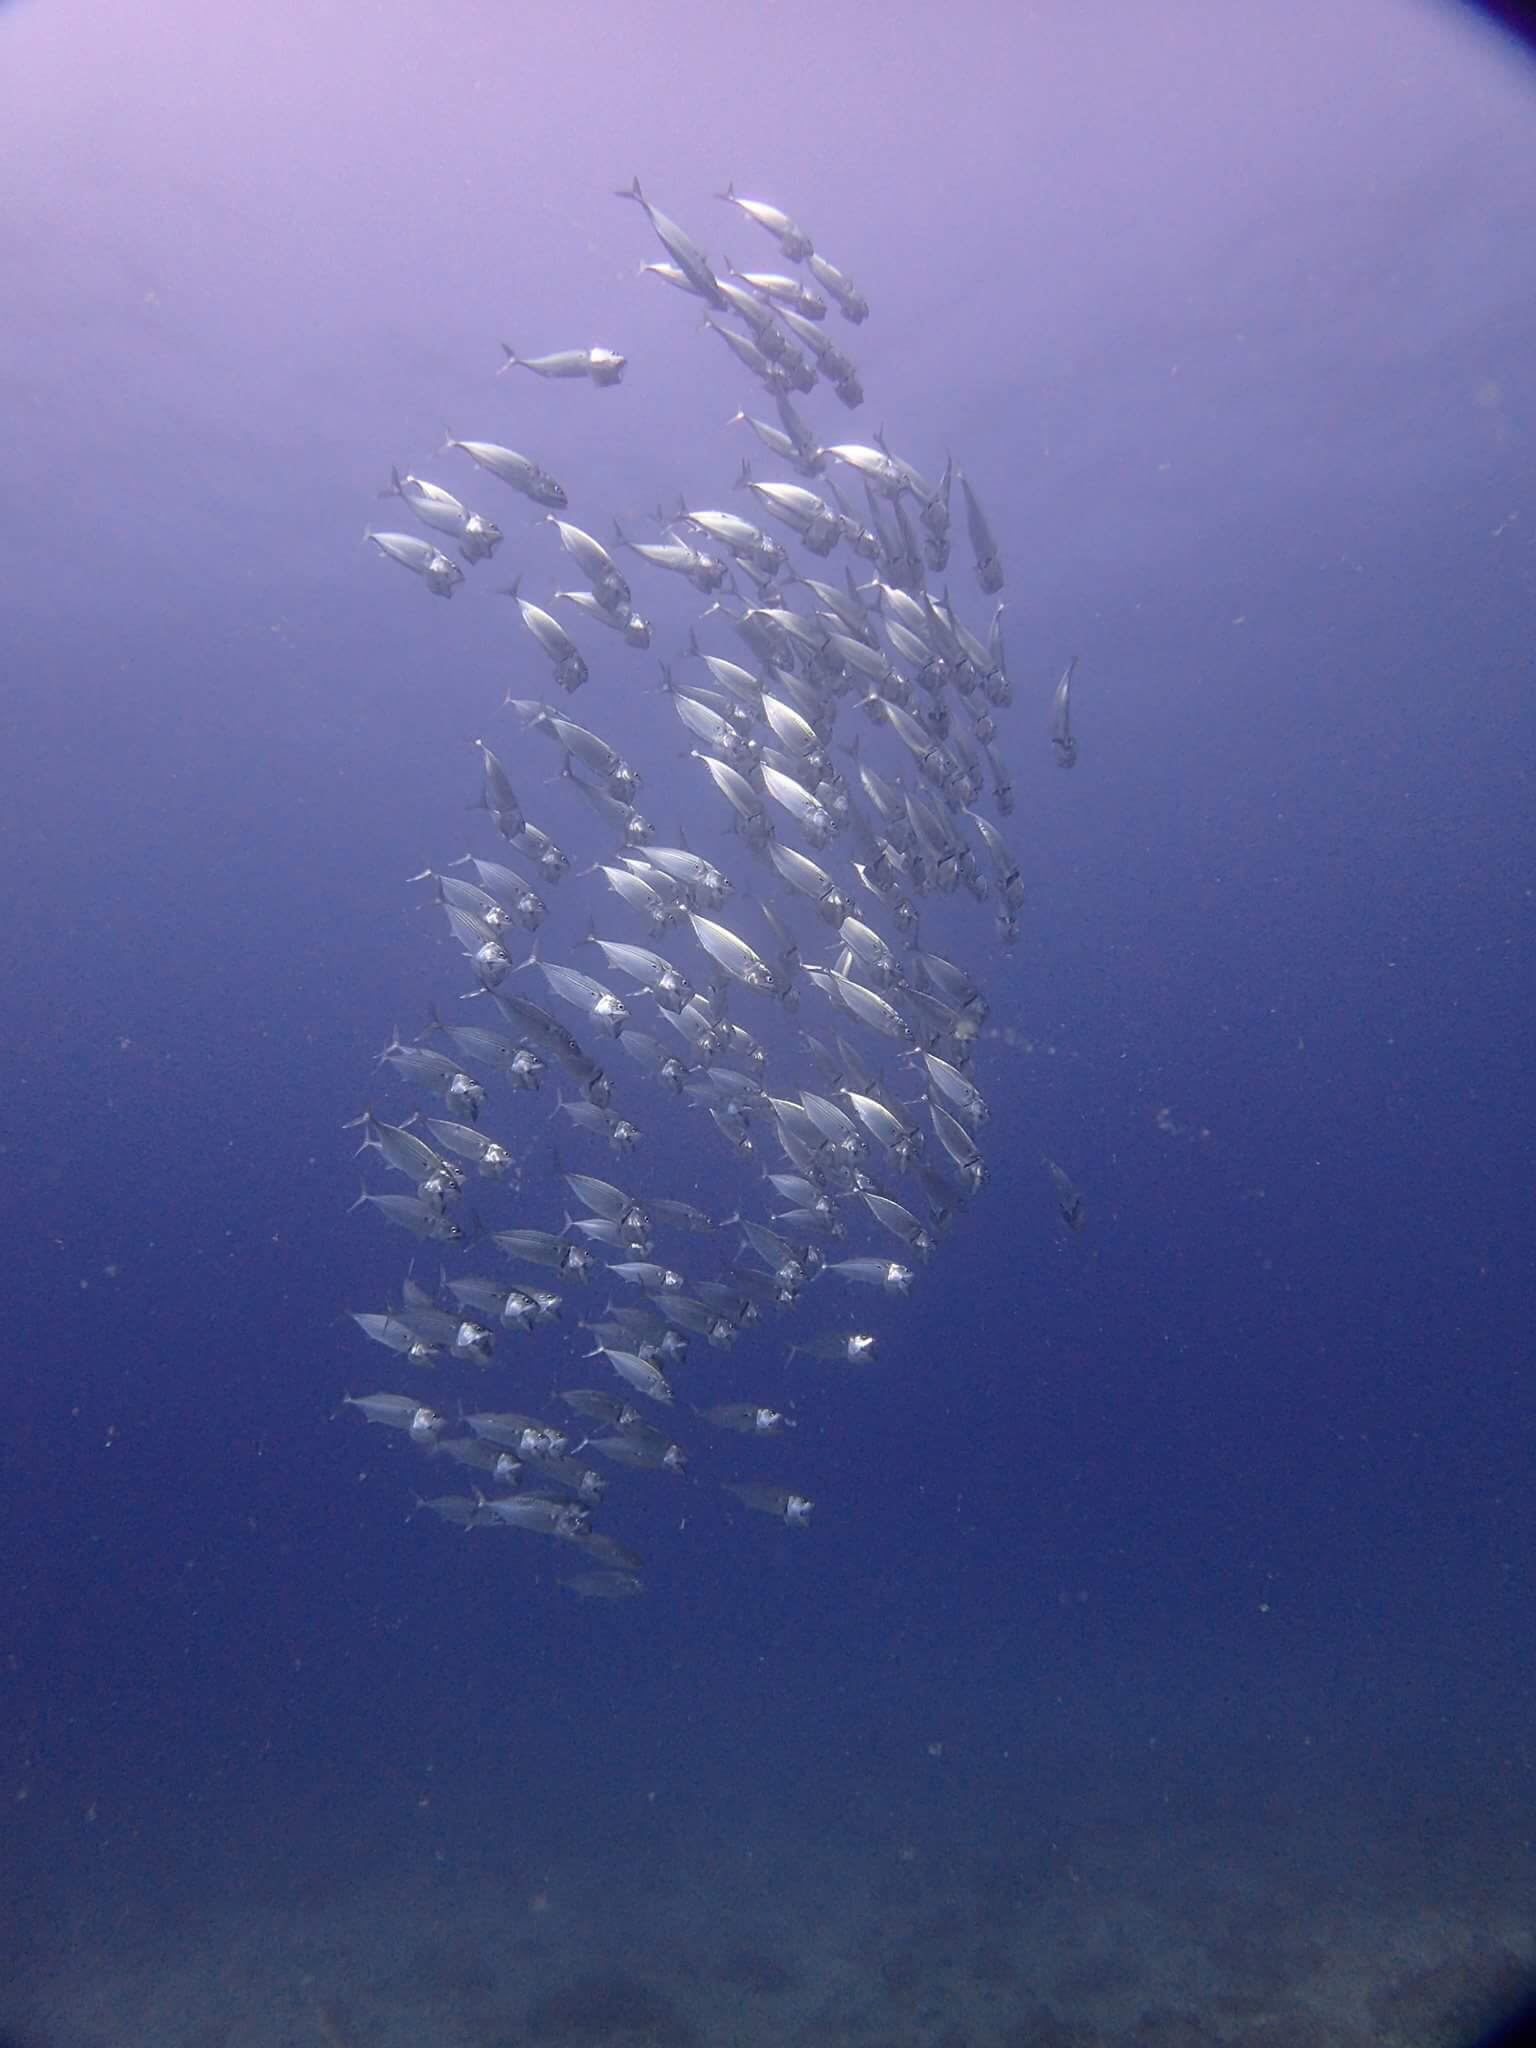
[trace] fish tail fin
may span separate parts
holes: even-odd
[[[496,374],[503,374],[512,367],[519,366],[522,360],[510,344],[503,341],[500,345],[507,360],[500,366]]]

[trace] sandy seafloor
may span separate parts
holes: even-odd
[[[345,1809],[323,1783],[295,1806],[166,1815],[109,1837],[91,1816],[12,1823],[0,2033],[7,2048],[512,2048],[512,2044],[847,2048],[1199,2048],[1199,2044],[1431,2044],[1463,2041],[1523,1994],[1536,1970],[1536,1856],[1527,1761],[1516,1756],[1457,1775],[1373,1767],[1370,1758],[1226,1770],[1194,1755],[1169,1772],[1155,1755],[1100,1777],[1081,1761],[1042,1758],[1034,1783],[988,1800],[988,1770],[941,1752],[922,1796],[869,1779],[799,1787],[725,1778],[679,1801],[626,1780],[607,1819],[584,1787],[565,1843],[519,1843],[515,1803],[466,1786],[421,1797],[378,1781]]]

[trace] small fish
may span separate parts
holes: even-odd
[[[534,358],[523,358],[508,344],[504,342],[500,345],[507,360],[501,367],[501,374],[512,367],[523,367],[544,378],[565,379],[584,377],[600,388],[620,383],[628,362],[623,355],[600,346],[582,349],[560,351]]]
[[[745,1435],[778,1435],[787,1427],[795,1426],[793,1419],[774,1409],[745,1402],[719,1404],[699,1412],[714,1426]]]
[[[681,1200],[653,1196],[649,1198],[648,1207],[657,1220],[699,1234],[711,1234],[719,1227],[714,1218],[695,1205]]]
[[[667,1470],[682,1476],[687,1470],[688,1455],[684,1446],[668,1439],[663,1432],[655,1429],[637,1419],[627,1424],[618,1432],[588,1439],[588,1448],[615,1462],[637,1469]]]
[[[612,1428],[620,1429],[642,1422],[641,1414],[620,1395],[598,1389],[575,1388],[561,1391],[559,1398],[576,1412],[589,1419],[598,1421]]]
[[[900,1295],[909,1294],[914,1276],[911,1269],[897,1263],[874,1258],[862,1257],[827,1263],[825,1271],[835,1273],[852,1282],[879,1287],[888,1292]]]
[[[490,557],[503,538],[501,530],[489,519],[473,513],[451,493],[418,477],[392,469],[390,485],[379,496],[399,496],[422,523],[457,540],[464,558],[472,562]]]
[[[1042,1161],[1052,1180],[1056,1195],[1058,1209],[1064,1223],[1076,1234],[1086,1229],[1086,1215],[1082,1197],[1062,1168],[1048,1157],[1042,1156]]]
[[[551,614],[521,597],[518,580],[500,593],[514,597],[524,624],[543,650],[553,667],[556,681],[570,693],[584,684],[588,677],[587,665],[575,643]]]
[[[610,1264],[608,1270],[630,1284],[654,1293],[681,1293],[687,1285],[685,1276],[673,1269],[648,1261],[631,1261]]]
[[[644,210],[653,229],[692,291],[719,308],[726,304],[718,281],[705,255],[680,226],[647,199],[636,176],[630,187],[619,190],[615,196],[632,199]]]
[[[987,1121],[988,1106],[974,1083],[956,1067],[930,1052],[921,1055],[931,1083],[945,1098],[955,1113],[974,1128]]]
[[[911,1026],[898,1010],[884,998],[839,971],[807,967],[806,973],[863,1023],[883,1035],[910,1045],[914,1042]]]
[[[865,1189],[861,1196],[874,1218],[903,1241],[915,1255],[926,1259],[931,1253],[935,1244],[931,1233],[901,1202]]]
[[[574,1281],[588,1281],[597,1262],[587,1249],[556,1233],[535,1229],[522,1228],[493,1232],[490,1239],[509,1257],[523,1262],[541,1264],[555,1269]]]
[[[457,449],[466,453],[481,467],[537,503],[558,510],[565,508],[568,496],[563,487],[530,458],[498,444],[456,438],[445,430],[441,452]]]
[[[861,324],[868,316],[869,308],[867,300],[844,272],[813,250],[805,260],[812,273],[851,324]]]
[[[433,1366],[441,1355],[442,1347],[422,1338],[397,1316],[391,1313],[353,1313],[352,1319],[369,1339],[379,1343],[400,1355],[405,1362],[419,1366]]]
[[[778,242],[786,259],[792,261],[804,261],[814,253],[812,240],[787,214],[771,203],[741,198],[735,191],[733,183],[728,183],[726,190],[715,197],[735,206],[750,219],[767,230]]]
[[[468,1241],[464,1228],[427,1200],[419,1197],[371,1194],[365,1188],[350,1207],[373,1206],[389,1221],[428,1241],[460,1245]]]
[[[403,1431],[417,1442],[432,1442],[446,1425],[444,1417],[407,1396],[379,1393],[363,1397],[343,1396],[343,1405],[358,1407],[367,1421]]]
[[[828,845],[836,832],[835,822],[825,807],[797,780],[765,764],[761,771],[765,792],[790,815],[812,845],[819,849]]]
[[[967,525],[974,558],[977,581],[983,592],[991,594],[1002,588],[1004,578],[996,543],[968,478],[957,471],[965,502]]]
[[[748,1508],[782,1521],[791,1528],[807,1528],[815,1505],[811,1499],[791,1490],[755,1484],[723,1482],[724,1489],[734,1495]]]
[[[609,1036],[616,1037],[630,1021],[630,1010],[617,995],[592,978],[563,965],[544,961],[535,950],[520,967],[537,966],[552,994],[581,1011],[595,1028]]]
[[[749,988],[770,993],[778,991],[780,978],[752,947],[718,922],[690,911],[687,916],[700,946],[730,978]]]
[[[956,1168],[966,1189],[971,1192],[979,1190],[986,1177],[985,1162],[970,1133],[957,1117],[953,1116],[935,1099],[930,1096],[929,1111],[935,1134],[944,1150]]]
[[[554,593],[555,599],[568,604],[590,619],[620,633],[628,645],[645,649],[651,644],[652,630],[650,623],[631,608],[622,613],[608,609],[591,590],[559,590]]]
[[[426,1498],[414,1495],[415,1511],[429,1511],[448,1524],[467,1530],[483,1525],[484,1511],[480,1503],[470,1496],[446,1495]]]
[[[472,1161],[481,1175],[487,1178],[501,1180],[516,1169],[516,1158],[507,1148],[468,1125],[447,1120],[427,1118],[426,1125],[438,1142],[458,1156]]]
[[[518,1494],[480,1502],[487,1515],[512,1528],[569,1540],[585,1536],[590,1528],[590,1512],[586,1507],[551,1496]]]
[[[1078,743],[1071,730],[1070,689],[1078,659],[1074,655],[1057,686],[1054,697],[1050,729],[1050,736],[1058,765],[1066,770],[1075,766],[1078,756]]]
[[[617,1114],[610,1109],[587,1100],[562,1099],[557,1106],[578,1126],[592,1134],[606,1139],[616,1152],[633,1151],[641,1142],[642,1132],[632,1121]]]
[[[594,537],[572,523],[550,513],[545,515],[545,523],[555,527],[563,547],[589,582],[594,594],[606,608],[620,616],[628,614],[631,595],[629,585],[604,547]]]
[[[871,1362],[875,1357],[878,1347],[878,1337],[864,1332],[842,1331],[825,1333],[801,1343],[790,1345],[788,1361],[801,1354],[819,1359],[856,1365]]]
[[[558,1584],[580,1598],[613,1601],[623,1600],[643,1593],[644,1587],[640,1578],[631,1573],[617,1570],[595,1569],[560,1578]]]
[[[802,280],[789,274],[754,271],[744,272],[728,264],[730,274],[768,301],[789,307],[804,318],[819,321],[825,319],[828,309],[826,300],[806,286]]]
[[[385,556],[410,570],[424,581],[433,594],[450,597],[456,585],[464,580],[463,570],[431,543],[411,535],[365,529],[364,538],[373,542]]]

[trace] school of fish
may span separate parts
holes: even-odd
[[[426,1456],[442,1484],[416,1477],[416,1503],[462,1531],[521,1531],[553,1540],[559,1584],[587,1599],[622,1599],[643,1591],[647,1564],[609,1525],[610,1487],[715,1485],[737,1506],[803,1531],[816,1505],[796,1482],[793,1431],[822,1371],[875,1364],[880,1306],[899,1302],[984,1182],[987,1103],[974,1074],[989,1009],[980,974],[957,951],[1017,940],[1027,887],[1004,822],[1015,809],[997,721],[1013,702],[999,600],[974,628],[944,586],[958,483],[975,586],[993,600],[1005,582],[999,548],[972,481],[947,459],[936,482],[887,442],[822,439],[795,400],[860,406],[863,380],[829,316],[857,328],[870,311],[858,288],[779,207],[726,190],[718,197],[777,243],[783,272],[720,266],[634,182],[626,190],[664,252],[644,271],[702,304],[707,325],[770,403],[735,416],[782,477],[740,463],[741,510],[684,505],[648,538],[568,520],[568,494],[542,459],[490,441],[449,437],[443,447],[542,510],[510,588],[523,629],[527,680],[475,742],[484,847],[419,872],[462,959],[461,987],[407,1040],[396,1032],[380,1056],[410,1106],[350,1120],[385,1177],[355,1204],[421,1241],[394,1298],[351,1317],[362,1337],[392,1355],[388,1391],[345,1397],[345,1406]],[[678,721],[657,756],[687,752],[696,783],[671,845],[643,809],[642,774],[568,704],[655,690],[651,627],[629,577],[679,581],[703,600],[663,669],[657,701]],[[367,530],[374,547],[443,598],[487,562],[506,537],[497,521],[440,484],[393,469],[389,488],[424,532]],[[525,356],[503,342],[504,371],[618,387],[628,360],[606,345]],[[728,1174],[733,1199],[699,1206],[645,1161],[665,1123],[693,1194]],[[1072,660],[1056,685],[1046,730],[1058,765],[1073,768]],[[1064,1169],[1043,1160],[1061,1222],[1083,1229],[1084,1202]],[[524,806],[553,779],[582,835]],[[573,586],[536,602],[558,545]],[[730,1438],[772,1442],[732,1462]]]

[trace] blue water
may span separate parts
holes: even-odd
[[[1534,302],[1524,195],[1536,180],[1536,77],[1470,18],[1417,5],[1205,11],[902,12],[574,7],[515,24],[498,9],[290,7],[214,22],[182,0],[97,9],[1,10],[4,550],[6,1369],[0,2020],[23,2043],[984,2042],[1311,2031],[1321,2041],[1454,2036],[1533,1967],[1531,901]],[[739,459],[784,474],[728,416],[772,411],[678,293],[635,272],[662,252],[613,190],[635,174],[718,258],[784,269],[771,240],[710,198],[727,177],[788,207],[870,296],[867,325],[828,324],[863,371],[865,406],[797,400],[825,439],[874,434],[935,476],[953,450],[999,533],[1014,706],[998,714],[1029,898],[1015,950],[963,899],[924,906],[923,940],[982,971],[995,1027],[977,1048],[991,1179],[900,1304],[850,1290],[678,1373],[688,1399],[793,1402],[793,1440],[745,1445],[685,1418],[692,1475],[615,1473],[602,1520],[647,1559],[643,1598],[575,1601],[557,1544],[411,1518],[412,1494],[460,1482],[339,1403],[402,1374],[345,1319],[393,1300],[414,1245],[364,1210],[344,1119],[419,1106],[374,1058],[468,981],[415,870],[505,852],[473,800],[478,735],[508,758],[530,813],[588,863],[607,845],[500,701],[555,693],[500,584],[537,597],[576,581],[532,507],[438,446],[442,428],[527,448],[567,484],[572,519],[651,534],[662,501],[728,504]],[[645,813],[762,889],[655,684],[702,605],[634,562],[653,649],[574,623],[594,677],[568,704],[641,767]],[[727,1212],[753,1190],[713,1133],[615,1056],[616,1101],[649,1132],[634,1163],[550,1123],[554,1085],[486,1111],[534,1146],[524,1196],[475,1195],[492,1226],[560,1222],[552,1159]],[[363,543],[392,462],[454,488],[508,536],[445,605]],[[568,1323],[412,1391],[539,1408],[585,1343]],[[618,390],[495,375],[503,338],[526,352],[606,342],[631,358]],[[589,878],[551,890],[550,936],[647,937]],[[803,1328],[860,1323],[884,1340],[867,1373],[781,1358]],[[803,1534],[734,1508],[722,1476],[800,1483],[818,1504]],[[809,988],[797,1020],[732,1000],[781,1061],[838,1022]],[[1061,775],[1045,731],[1055,677],[1075,653],[1080,766]],[[957,494],[949,587],[984,633]],[[1042,1152],[1083,1189],[1088,1230],[1060,1227]]]

